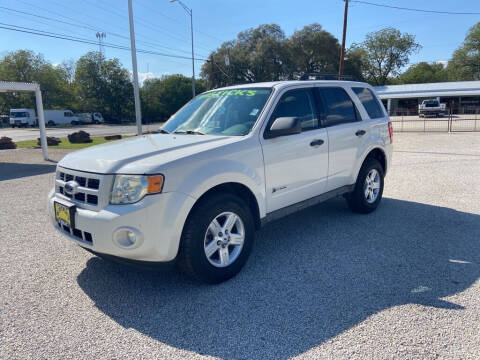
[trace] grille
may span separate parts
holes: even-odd
[[[67,225],[58,223],[59,228],[63,230],[65,232],[75,237],[79,240],[91,245],[93,244],[93,238],[91,234],[91,233],[74,228],[71,228]]]
[[[56,193],[61,195],[70,201],[76,204],[80,207],[90,208],[88,209],[96,210],[100,204],[100,190],[104,180],[103,175],[94,174],[59,168],[56,177]],[[77,190],[73,193],[68,192],[65,188],[65,184],[70,181],[76,181],[78,184]]]

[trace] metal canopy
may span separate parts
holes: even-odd
[[[46,138],[46,133],[45,122],[41,92],[39,84],[33,83],[9,82],[4,81],[0,81],[0,92],[28,92],[32,91],[35,93],[38,121],[40,133],[40,141],[42,149],[44,159],[48,161],[48,150]]]
[[[381,99],[419,98],[426,97],[445,97],[468,96],[480,96],[480,81],[460,81],[458,82],[426,83],[422,84],[414,84],[394,85],[378,86],[374,87],[377,93]]]

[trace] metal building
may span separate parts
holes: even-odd
[[[429,83],[379,86],[374,88],[391,116],[401,116],[418,115],[418,106],[423,100],[437,98],[446,105],[447,110],[453,114],[480,114],[480,81],[462,81],[456,82]]]

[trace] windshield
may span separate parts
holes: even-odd
[[[11,118],[24,118],[30,116],[25,112],[11,112],[10,115]]]
[[[239,136],[246,135],[251,130],[262,110],[271,92],[271,89],[259,88],[248,88],[246,89],[213,91],[199,95],[174,114],[163,127],[163,130],[172,133],[207,134],[220,135]]]

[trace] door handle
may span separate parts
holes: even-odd
[[[361,136],[365,135],[366,133],[366,131],[362,130],[358,130],[355,134],[355,135],[360,137]]]
[[[310,144],[310,146],[314,147],[322,145],[325,142],[321,139],[315,139],[317,140],[313,140]]]

